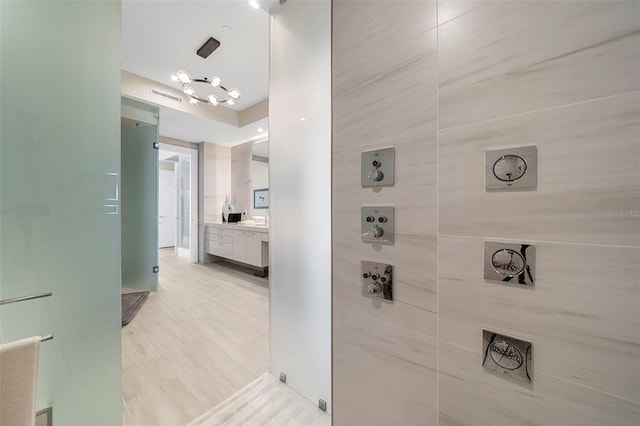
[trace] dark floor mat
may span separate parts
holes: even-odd
[[[134,317],[140,309],[146,300],[150,292],[148,291],[141,291],[139,292],[127,293],[121,295],[122,309],[122,326],[127,325]]]

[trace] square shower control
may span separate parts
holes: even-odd
[[[393,301],[393,266],[386,264],[367,261],[361,261],[361,272],[362,294],[364,296],[375,298],[381,298],[389,301]]]
[[[362,187],[371,187],[390,186],[394,185],[395,161],[395,148],[384,149],[362,152],[361,159],[361,181]]]
[[[532,384],[532,379],[533,362],[532,353],[532,343],[527,341],[504,335],[501,335],[488,330],[483,330],[483,357],[482,364],[485,369],[493,371],[510,380],[519,383]]]
[[[361,237],[363,242],[375,242],[380,243],[393,244],[394,240],[394,207],[390,206],[374,207],[363,206],[361,209]]]
[[[537,146],[529,146],[527,147],[513,148],[491,151],[487,151],[485,155],[485,183],[487,191],[518,191],[535,190],[537,187]]]
[[[527,286],[533,286],[535,282],[535,246],[526,244],[501,243],[497,242],[485,242],[484,247],[484,279],[504,283]]]

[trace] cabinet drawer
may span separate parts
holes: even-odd
[[[215,242],[219,242],[223,243],[232,244],[233,240],[233,237],[219,234],[209,234],[209,238],[208,238],[210,243]]]
[[[231,229],[219,227],[211,227],[211,226],[206,228],[209,235],[218,234],[216,235],[232,236],[233,234],[233,230]]]
[[[231,258],[233,253],[231,244],[222,243],[218,242],[210,242],[209,247],[208,253],[217,256],[227,258]]]

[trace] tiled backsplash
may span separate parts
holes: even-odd
[[[627,425],[640,423],[640,149],[640,3],[619,1],[333,1],[333,421],[338,426],[409,424],[434,425]],[[521,386],[482,369],[482,328],[532,341],[535,361],[532,387]],[[537,146],[537,187],[535,191],[489,192],[485,190],[485,150]],[[508,286],[483,279],[483,249],[485,240],[536,245],[536,275],[533,287]],[[360,239],[360,209],[362,205],[391,205],[395,207],[395,241],[393,245],[365,244]],[[374,189],[361,187],[360,152],[395,146],[395,186]],[[394,303],[383,303],[360,295],[360,260],[394,264]]]

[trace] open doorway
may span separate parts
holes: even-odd
[[[143,306],[122,332],[123,368],[123,425],[184,424],[192,422],[267,372],[269,368],[269,279],[265,276],[268,270],[268,209],[254,206],[254,188],[268,192],[268,151],[254,153],[254,143],[268,141],[268,68],[269,14],[261,9],[257,10],[244,2],[202,2],[185,0],[164,2],[122,2],[123,59],[122,94],[158,108],[156,192],[157,213],[146,220],[155,227],[157,238],[153,246],[159,266],[157,291],[152,291]],[[221,44],[207,59],[196,54],[197,48],[211,37]],[[180,70],[187,70],[189,84],[184,84],[177,78]],[[184,14],[193,17],[187,22],[173,19]]]
[[[197,149],[189,148],[161,143],[159,147],[158,188],[158,249],[173,248],[176,255],[193,263],[198,262],[198,153]]]

